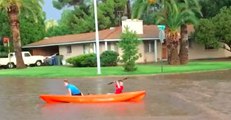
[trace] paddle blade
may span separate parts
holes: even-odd
[[[125,78],[118,80],[116,81],[123,81],[128,79],[126,76]],[[107,84],[110,85],[116,82],[114,81],[110,82]]]
[[[114,83],[114,80],[113,82],[109,82],[108,85],[110,85]]]

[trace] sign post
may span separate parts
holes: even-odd
[[[164,25],[159,25],[157,26],[159,30],[159,37],[161,45],[161,73],[163,73],[163,66],[162,53],[162,45],[164,41],[165,37],[165,30],[166,26]]]

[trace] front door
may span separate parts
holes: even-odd
[[[165,41],[162,45],[162,59],[167,59],[167,48],[166,43]]]

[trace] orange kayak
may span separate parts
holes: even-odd
[[[40,95],[40,98],[46,102],[49,103],[97,103],[114,102],[137,102],[143,99],[146,93],[145,91],[136,91],[134,92],[127,92],[119,94],[105,94],[91,95],[77,96],[59,95]]]

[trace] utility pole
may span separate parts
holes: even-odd
[[[100,75],[101,73],[100,57],[99,44],[99,37],[98,28],[98,24],[97,9],[97,4],[96,0],[94,0],[94,9],[95,23],[95,33],[96,45],[96,49],[97,63],[97,74]]]

